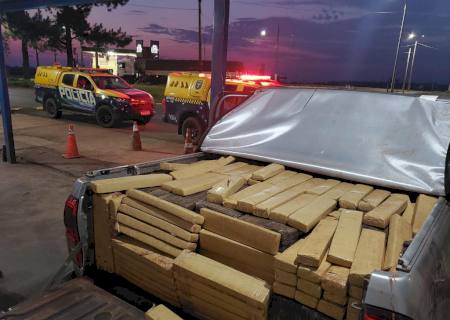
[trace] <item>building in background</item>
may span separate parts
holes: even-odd
[[[162,78],[164,83],[168,74],[172,72],[211,72],[211,61],[202,61],[202,66],[200,69],[198,60],[161,60],[163,59],[156,60],[151,58],[139,57],[136,60],[136,71],[145,78],[155,81]],[[227,61],[227,74],[231,77],[241,74],[245,72],[243,63],[238,61]]]
[[[136,77],[135,63],[137,55],[135,50],[118,48],[118,49],[97,48],[91,47],[82,47],[83,53],[92,54],[92,67],[95,68],[109,69],[115,75],[129,79]]]

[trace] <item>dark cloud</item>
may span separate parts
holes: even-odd
[[[356,0],[279,0],[277,1],[269,1],[268,4],[273,4],[271,5],[290,7],[310,5],[317,5],[333,7],[348,6],[363,7],[367,7],[368,4],[373,3],[379,3],[379,0],[370,0],[366,1]]]
[[[182,43],[189,43],[198,41],[198,32],[194,30],[185,29],[181,28],[170,28],[164,27],[158,24],[150,24],[146,26],[138,29],[138,30],[149,33],[165,35],[177,42]],[[205,38],[206,43],[210,41],[210,38],[207,34]]]
[[[147,14],[147,12],[142,10],[129,10],[127,13],[130,15],[142,15]]]
[[[339,20],[340,17],[344,15],[345,14],[341,11],[331,10],[326,9],[322,9],[320,13],[319,14],[313,15],[312,19],[320,22],[324,21],[326,22],[335,21]]]

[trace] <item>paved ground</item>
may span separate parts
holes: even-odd
[[[0,235],[0,266],[3,276],[0,280],[0,310],[3,310],[29,296],[37,293],[47,284],[51,277],[64,262],[66,254],[66,247],[64,235],[63,214],[64,202],[70,192],[74,178],[60,172],[42,166],[27,164],[10,165],[0,163]]]
[[[141,128],[141,138],[144,151],[131,151],[131,123],[125,124],[119,128],[107,129],[99,127],[91,116],[65,113],[60,120],[49,119],[43,111],[35,109],[38,105],[33,101],[33,91],[29,89],[14,89],[10,91],[11,105],[16,110],[12,115],[18,165],[0,164],[0,262],[0,300],[0,310],[4,310],[27,297],[40,291],[63,262],[66,256],[66,247],[63,223],[63,206],[75,179],[90,170],[171,157],[183,153],[183,139],[176,133],[176,127],[161,121],[159,107],[157,116],[149,123]],[[69,123],[74,123],[78,147],[82,157],[78,159],[67,160],[61,157],[66,147],[66,130]],[[0,140],[2,141],[2,128],[0,123]]]
[[[36,162],[49,162],[42,159],[49,151],[61,155],[65,149],[67,125],[71,123],[75,125],[75,131],[79,150],[88,166],[96,161],[104,163],[126,164],[143,162],[171,156],[182,153],[183,138],[177,134],[177,129],[175,125],[165,123],[161,121],[161,112],[160,107],[156,107],[157,115],[146,125],[140,127],[142,143],[144,150],[139,152],[131,151],[131,136],[132,132],[131,123],[125,123],[119,128],[106,129],[98,126],[93,116],[64,112],[61,119],[49,119],[44,111],[35,109],[40,105],[33,101],[33,89],[14,88],[10,90],[11,106],[17,110],[13,114],[14,134],[18,155],[29,161]],[[77,162],[78,160],[66,161],[57,156],[52,160],[48,158],[50,162],[56,163],[60,166],[61,162],[69,165]]]

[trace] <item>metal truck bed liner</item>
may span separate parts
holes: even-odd
[[[34,297],[23,302],[12,308],[12,310],[0,316],[0,320],[17,320],[22,319],[45,320],[47,319],[60,320],[90,319],[95,320],[106,319],[110,320],[145,319],[143,312],[120,299],[101,289],[85,278],[79,278],[70,281],[44,293],[43,295]]]

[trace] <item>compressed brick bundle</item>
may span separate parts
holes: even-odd
[[[124,195],[117,193],[112,193],[108,194],[93,194],[93,222],[94,232],[95,254],[96,265],[98,269],[113,273],[114,271],[113,253],[112,251],[111,240],[113,236],[113,232],[114,226],[113,219],[116,215],[118,208]]]
[[[180,302],[176,290],[173,269],[174,260],[151,248],[125,237],[112,240],[112,245],[115,269],[115,273],[121,276],[137,286],[157,297],[175,306],[180,307]]]
[[[163,253],[172,257],[178,256],[183,249],[192,250],[196,250],[199,237],[199,233],[204,220],[202,216],[192,211],[169,202],[144,192],[136,190],[129,190],[123,199],[114,218],[116,223],[115,228],[117,232],[139,241]]]
[[[250,213],[256,213],[256,206],[261,203],[270,198],[290,188],[300,184],[312,178],[310,175],[303,174],[301,173],[297,173],[285,180],[280,182],[273,185],[268,185],[268,187],[260,192],[254,193],[242,199],[238,200],[237,206],[239,210]]]
[[[276,255],[275,258],[274,268],[275,272],[275,281],[273,285],[273,289],[274,293],[293,299],[294,299],[297,283],[297,266],[295,262],[297,258],[298,251],[301,247],[304,240],[302,238],[288,248],[283,252]]]
[[[236,209],[238,208],[238,202],[250,196],[254,195],[271,187],[275,185],[278,185],[291,178],[298,173],[291,171],[283,171],[277,174],[266,180],[262,182],[256,183],[245,188],[235,193],[224,199],[223,204],[226,207]]]
[[[437,202],[437,198],[422,194],[418,196],[414,210],[413,234],[417,234],[425,221],[425,220],[429,215]]]
[[[191,195],[197,193],[208,190],[217,184],[228,179],[228,176],[221,174],[209,172],[201,174],[195,176],[186,178],[178,179],[166,182],[161,185],[162,189],[166,190],[178,195],[185,196]]]
[[[204,255],[236,269],[249,274],[260,278],[272,284],[274,280],[274,255],[262,251],[228,238],[204,229],[200,233],[200,252]]]
[[[179,179],[184,179],[198,176],[199,175],[219,169],[235,161],[234,157],[229,156],[225,158],[223,157],[219,159],[215,160],[200,161],[195,163],[193,163],[186,167],[181,168],[178,170],[173,171],[169,174],[174,178],[178,180]]]
[[[145,316],[147,320],[182,320],[182,318],[181,318],[169,309],[163,305],[161,304],[152,308],[145,313]]]
[[[281,235],[275,232],[236,218],[230,217],[209,209],[204,208],[200,210],[201,215],[205,218],[203,228],[207,230],[225,237],[269,254],[275,255],[279,251]]]
[[[132,189],[153,187],[162,185],[164,183],[172,180],[172,176],[165,174],[150,174],[146,175],[141,175],[131,176],[116,178],[106,179],[93,181],[89,184],[93,192],[99,194],[110,193],[118,191],[122,191]]]
[[[185,251],[175,259],[174,267],[174,271],[178,294],[180,298],[183,310],[202,319],[267,319],[268,309],[270,298],[270,286],[264,281],[241,272],[216,261],[195,253]]]
[[[341,266],[331,266],[325,274],[321,282],[321,286],[324,291],[323,298],[319,301],[317,310],[337,320],[342,320],[346,311],[346,305],[348,301],[347,293],[348,283],[349,269]]]

